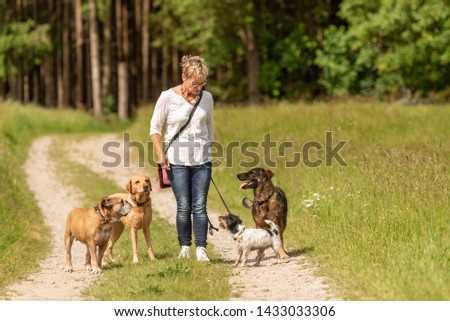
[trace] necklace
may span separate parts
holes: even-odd
[[[198,93],[197,95],[194,99],[190,100],[189,99],[189,98],[182,85],[180,85],[181,93],[184,99],[192,105],[195,105],[199,99],[200,97]]]

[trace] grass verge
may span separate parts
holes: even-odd
[[[361,103],[330,103],[306,105],[282,104],[257,108],[215,108],[215,140],[221,145],[222,155],[216,152],[216,160],[222,163],[213,170],[214,178],[234,213],[240,214],[247,225],[253,225],[250,213],[240,206],[243,196],[253,197],[251,191],[238,191],[239,182],[235,175],[256,166],[271,167],[275,173],[274,183],[284,189],[290,202],[286,238],[288,251],[293,255],[304,253],[313,261],[320,263],[319,273],[330,277],[343,298],[357,300],[450,300],[450,225],[449,192],[450,110],[449,105],[413,106]],[[131,128],[132,140],[148,142],[148,124],[153,110],[143,109],[138,121]],[[341,167],[334,157],[327,167],[327,141],[331,151],[341,141],[348,141],[338,152],[347,165]],[[209,205],[220,211],[224,211],[216,192],[211,189]],[[262,143],[269,138],[275,143],[272,147],[262,148]],[[294,165],[288,163],[295,162],[295,153],[301,161]],[[246,154],[240,147],[247,143]],[[291,142],[284,149],[281,142]],[[332,142],[327,136],[326,132],[332,133]]]

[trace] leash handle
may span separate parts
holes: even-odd
[[[232,214],[231,213],[225,201],[215,183],[211,175],[211,181],[213,184],[218,193],[220,198],[228,213],[228,214]]]

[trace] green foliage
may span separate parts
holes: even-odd
[[[372,67],[377,54],[377,49],[369,45],[361,49],[358,55],[354,54],[355,49],[351,47],[356,42],[356,38],[349,33],[342,27],[331,26],[324,33],[325,39],[320,50],[317,51],[316,64],[321,67],[323,73],[319,82],[324,86],[330,94],[339,95],[348,93],[355,94],[370,94],[376,81],[376,70]]]
[[[0,79],[5,79],[9,74],[25,73],[30,72],[34,66],[41,64],[43,56],[51,51],[53,45],[48,35],[50,26],[47,24],[38,24],[29,18],[26,22],[11,22],[0,28]]]
[[[306,34],[303,25],[299,24],[286,38],[276,41],[271,49],[270,56],[263,60],[260,73],[260,84],[261,88],[269,97],[278,98],[282,97],[291,98],[298,98],[301,93],[306,91],[308,74],[314,64],[315,52],[317,45],[317,41]]]
[[[198,1],[187,1],[173,0],[154,2],[161,9],[149,16],[154,31],[158,30],[151,46],[161,48],[165,45],[179,50],[184,53],[199,54],[205,57],[212,73],[217,79],[209,84],[217,100],[232,102],[245,101],[247,94],[246,44],[243,35],[245,29],[251,29],[254,34],[260,62],[259,83],[264,95],[275,98],[283,97],[296,98],[317,87],[311,79],[319,76],[314,65],[315,50],[318,45],[317,30],[322,24],[326,25],[326,11],[320,2],[302,3],[279,1],[269,2],[239,1],[235,0],[219,1],[206,0]],[[306,29],[305,16],[314,21]],[[194,12],[201,12],[201,14],[191,14]],[[166,33],[161,31],[166,28]]]
[[[323,45],[316,60],[317,65],[323,69],[322,83],[330,93],[356,93],[361,94],[372,93],[381,99],[384,95],[398,92],[405,89],[410,90],[418,96],[422,96],[431,91],[445,90],[450,82],[450,17],[450,6],[442,0],[423,1],[419,0],[407,1],[382,0],[368,2],[357,0],[344,0],[339,15],[349,23],[347,30],[332,26],[326,31]]]

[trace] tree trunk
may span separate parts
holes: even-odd
[[[24,74],[23,77],[23,98],[22,102],[27,105],[30,101],[30,81],[29,74]]]
[[[128,117],[129,97],[128,89],[129,91],[128,80],[128,70],[127,59],[129,52],[128,45],[128,41],[126,38],[127,34],[125,31],[128,25],[126,23],[128,15],[127,16],[127,11],[123,5],[121,0],[116,0],[116,22],[117,34],[118,56],[118,114],[120,118],[127,119]]]
[[[64,69],[63,60],[63,52],[62,48],[58,48],[56,56],[56,65],[57,87],[57,107],[62,108],[64,104],[63,99],[64,95],[63,74]],[[63,2],[57,0],[56,5],[56,20],[58,25],[62,25],[63,21],[62,10]],[[61,28],[56,28],[57,41],[62,43],[62,47],[64,44],[62,37],[62,33]]]
[[[94,116],[101,116],[102,114],[101,85],[100,65],[99,56],[99,40],[97,26],[96,9],[96,5],[95,0],[89,0],[89,19],[90,49],[92,84],[92,90],[94,110]]]
[[[173,43],[172,50],[172,75],[172,86],[173,86],[179,83],[179,76],[180,78],[179,71],[179,58],[178,47],[176,43]]]
[[[50,107],[54,107],[56,104],[56,100],[54,70],[54,56],[49,56],[44,59],[42,73],[44,80],[45,102],[45,106]]]
[[[71,38],[70,40],[71,29],[70,19],[71,13],[71,8],[70,3],[66,1],[67,2],[63,2],[63,15],[64,27],[62,36],[63,44],[63,72],[63,93],[62,102],[65,107],[70,106],[72,101],[70,93],[72,75],[71,54]]]
[[[128,103],[129,97],[128,90],[128,69],[127,62],[119,62],[118,67],[118,89],[119,93],[118,100],[118,116],[122,119],[128,119]]]
[[[150,0],[143,0],[142,17],[143,21],[141,30],[142,40],[142,45],[141,49],[142,55],[142,99],[143,103],[148,103],[150,100],[150,95],[151,95],[149,83],[150,81],[149,56],[150,47],[149,44],[149,30],[148,15],[150,8]]]
[[[136,0],[134,8],[134,24],[132,28],[133,38],[134,40],[132,44],[133,59],[130,59],[129,62],[132,70],[130,80],[131,81],[130,86],[132,93],[130,97],[134,98],[131,105],[136,106],[142,104],[142,96],[143,92],[142,85],[143,81],[142,80],[142,49],[141,51],[143,39],[141,32],[143,28],[143,0]]]
[[[245,26],[240,33],[241,39],[245,49],[245,54],[247,67],[248,89],[248,100],[251,105],[255,105],[259,104],[261,100],[261,96],[258,84],[259,70],[259,61],[255,38],[253,31],[249,26]]]
[[[104,21],[103,36],[103,50],[102,73],[102,100],[106,99],[111,92],[111,68],[112,38],[112,34],[111,30],[112,22],[112,12],[108,10],[108,15]]]
[[[41,104],[42,102],[41,97],[42,99],[41,90],[41,82],[40,75],[39,71],[40,69],[38,66],[33,72],[33,102],[36,104]]]
[[[43,81],[44,85],[44,105],[48,107],[52,107],[56,106],[56,100],[57,96],[56,90],[55,67],[55,54],[53,53],[45,57],[42,65],[41,74],[44,79]],[[47,7],[46,9],[50,12],[54,12],[55,8],[54,7],[54,0],[47,0]],[[51,15],[50,20],[51,24],[55,23],[54,19]],[[51,32],[51,36],[55,37],[54,32]]]
[[[161,88],[160,83],[159,85],[158,70],[158,52],[155,48],[151,48],[150,50],[151,60],[150,89],[151,87],[151,100],[154,101],[158,98],[159,92]]]
[[[84,66],[83,43],[83,24],[81,7],[82,5],[82,0],[74,0],[75,24],[75,33],[76,55],[76,65],[75,69],[76,77],[75,90],[75,94],[74,101],[76,109],[81,110],[85,109],[84,102],[85,102],[85,98],[84,83],[83,78],[84,72],[83,66]]]
[[[168,82],[169,78],[168,71],[168,66],[170,61],[169,50],[169,44],[167,40],[168,36],[167,28],[163,25],[162,30],[162,73],[161,78],[162,84],[161,84],[164,89],[168,88]]]
[[[158,65],[158,55],[159,51],[151,46],[150,47],[150,83],[150,100],[155,102],[159,95],[161,88],[159,81]],[[154,12],[155,10],[155,1],[151,0],[150,3],[150,12]],[[154,36],[151,32],[150,35],[150,42],[153,40]]]

